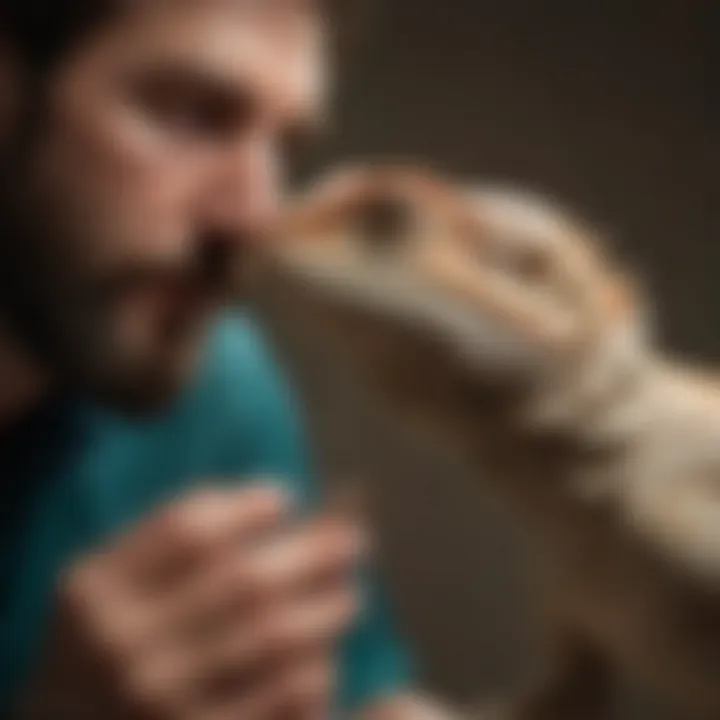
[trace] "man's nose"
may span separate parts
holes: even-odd
[[[211,182],[207,186],[202,202],[201,211],[203,223],[226,236],[236,237],[239,242],[255,241],[264,236],[267,229],[272,223],[279,211],[281,190],[281,170],[275,149],[270,142],[256,142],[247,144],[237,152],[229,155],[217,166]]]

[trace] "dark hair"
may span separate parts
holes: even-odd
[[[54,65],[57,60],[67,52],[100,22],[104,21],[116,5],[116,0],[0,0],[0,39],[7,44],[26,69],[35,72],[46,70]]]
[[[37,74],[49,70],[68,52],[99,24],[106,21],[122,0],[0,0],[0,41],[8,45],[28,71]],[[359,24],[358,9],[370,3],[353,0],[322,0],[317,4],[330,15],[336,46],[340,46],[340,56],[353,42],[351,29],[355,30]]]

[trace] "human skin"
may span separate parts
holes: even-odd
[[[28,81],[10,44],[2,44],[0,84],[4,90],[0,121],[0,223],[4,229],[0,253],[0,417],[6,428],[55,387],[73,386],[131,414],[160,411],[192,376],[207,326],[230,292],[242,291],[252,255],[281,205],[288,148],[323,124],[326,75],[323,25],[310,3],[230,3],[225,0],[152,1],[132,4],[89,34],[60,61],[42,90]],[[204,491],[162,511],[116,542],[67,568],[57,592],[53,631],[22,712],[35,720],[61,716],[201,720],[286,717],[315,718],[326,715],[334,681],[332,642],[352,621],[357,608],[351,573],[362,547],[360,530],[352,520],[329,512],[300,526],[289,522],[282,499],[267,488],[234,492]],[[420,705],[403,695],[366,710],[369,718],[417,718]]]

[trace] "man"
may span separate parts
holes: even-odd
[[[306,0],[0,0],[0,443],[2,583],[0,614],[0,706],[20,718],[148,718],[212,720],[328,717],[336,698],[343,711],[358,711],[361,717],[402,720],[442,714],[411,694],[404,655],[376,591],[355,582],[363,535],[348,519],[319,507],[293,404],[258,331],[248,318],[219,311],[245,267],[246,255],[271,221],[280,199],[286,146],[317,126],[322,113],[325,31],[319,9]]]

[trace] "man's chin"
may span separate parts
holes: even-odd
[[[85,382],[85,389],[94,401],[114,412],[133,418],[149,418],[168,411],[183,394],[192,383],[198,371],[206,339],[198,337],[181,348],[168,349],[145,362],[120,368],[95,375],[95,381]]]
[[[149,373],[139,376],[124,378],[122,382],[116,381],[96,384],[88,388],[88,393],[94,402],[112,412],[134,419],[148,419],[166,412],[177,402],[191,382],[192,371],[167,373]]]
[[[152,394],[130,392],[106,394],[105,399],[99,398],[100,404],[104,407],[120,416],[130,420],[150,420],[167,412],[172,408],[180,392],[177,387],[164,393],[153,392]]]

